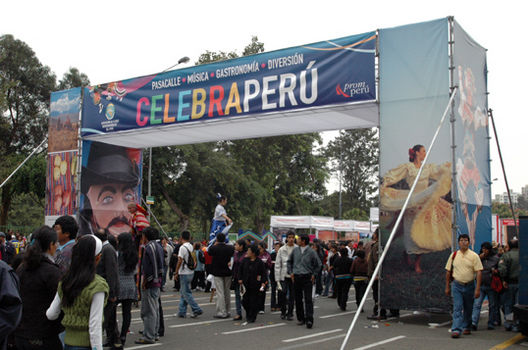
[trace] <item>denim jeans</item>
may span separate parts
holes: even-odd
[[[453,321],[451,330],[454,332],[461,332],[466,329],[469,330],[471,325],[471,321],[474,298],[475,286],[473,282],[466,285],[461,284],[454,280],[451,284],[451,293],[453,300],[453,316],[452,314]]]
[[[274,309],[278,307],[277,296],[277,283],[275,280],[274,276],[270,276],[271,295],[270,306],[273,310]]]
[[[143,292],[141,304],[141,317],[143,321],[144,328],[143,333],[144,338],[148,340],[154,341],[158,333],[159,323],[159,308],[158,301],[160,294],[160,287],[153,287],[145,289]]]
[[[179,310],[178,315],[185,316],[187,312],[187,305],[190,306],[193,313],[201,313],[202,311],[194,299],[192,293],[191,288],[191,284],[193,277],[194,273],[190,273],[192,274],[187,274],[179,275],[180,285],[180,294],[181,296],[179,306]]]
[[[278,292],[278,303],[281,309],[281,314],[286,316],[293,317],[294,302],[295,302],[294,298],[294,294],[293,283],[290,278],[285,278],[284,281],[280,281],[282,290]]]
[[[513,326],[518,326],[518,321],[514,321],[513,306],[517,303],[519,284],[508,284],[508,288],[504,292],[504,310],[505,320],[504,325],[507,329]]]
[[[237,284],[236,282],[234,292],[235,294],[235,298],[236,312],[238,316],[242,316],[241,293],[240,295],[240,286],[237,280]]]
[[[482,304],[487,295],[489,303],[488,327],[493,328],[494,326],[495,318],[498,311],[498,293],[496,292],[489,286],[482,285],[481,290],[480,297],[474,300],[473,306],[472,319],[472,324],[478,327],[478,324],[481,312]]]
[[[332,287],[334,282],[334,275],[333,270],[330,270],[327,275],[326,278],[325,283],[325,287],[322,295],[327,297],[330,291],[334,294],[335,294]]]

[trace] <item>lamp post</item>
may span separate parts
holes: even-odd
[[[147,196],[150,197],[151,195],[151,180],[152,170],[151,172],[152,166],[152,147],[149,147],[149,161],[148,182],[148,191]],[[177,63],[167,68],[160,73],[159,74],[166,72],[171,69],[181,64],[184,64],[189,62],[190,61],[189,57],[185,56],[182,56],[177,62]],[[150,204],[147,203],[147,207],[149,212],[150,212]]]

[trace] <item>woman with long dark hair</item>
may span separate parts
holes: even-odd
[[[129,233],[121,233],[118,237],[118,259],[119,281],[120,288],[119,289],[118,301],[122,304],[122,314],[123,320],[121,328],[120,339],[124,347],[127,334],[131,321],[131,306],[134,301],[137,301],[137,288],[135,280],[135,276],[137,265],[139,259],[137,249],[136,251],[132,235]]]
[[[48,226],[43,226],[33,233],[33,238],[24,255],[23,260],[17,271],[20,281],[20,293],[23,305],[22,319],[15,333],[15,341],[18,350],[33,349],[58,350],[63,348],[58,335],[63,329],[59,321],[51,321],[46,318],[46,311],[55,296],[61,275],[61,270],[54,262],[53,257],[58,245],[57,232]]]
[[[62,323],[66,330],[64,342],[64,350],[93,349],[102,350],[102,321],[104,305],[108,296],[109,288],[107,282],[100,276],[95,273],[96,266],[101,257],[102,243],[98,238],[92,235],[85,235],[80,238],[72,250],[72,259],[71,264],[63,279],[59,284],[55,298],[46,313],[48,319],[53,320],[58,318],[62,310],[65,314]]]

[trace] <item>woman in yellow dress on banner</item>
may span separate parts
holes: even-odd
[[[413,264],[416,272],[421,274],[420,260],[421,254],[444,250],[451,246],[452,236],[451,230],[452,216],[452,208],[450,203],[443,198],[451,191],[451,163],[447,162],[441,165],[425,164],[405,212],[403,220],[404,242],[407,263],[412,264],[408,255],[417,255]],[[391,212],[396,216],[401,209],[416,178],[421,165],[426,155],[426,151],[423,145],[416,145],[409,150],[409,162],[388,171],[383,178],[380,191],[380,198],[381,210],[386,213]],[[405,181],[409,189],[398,189],[391,187],[401,181]]]

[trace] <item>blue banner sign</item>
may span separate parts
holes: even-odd
[[[319,106],[376,100],[375,77],[375,56],[376,32],[363,34],[265,53],[209,64],[85,88],[83,100],[82,136],[212,119],[237,117],[254,114],[284,111]]]

